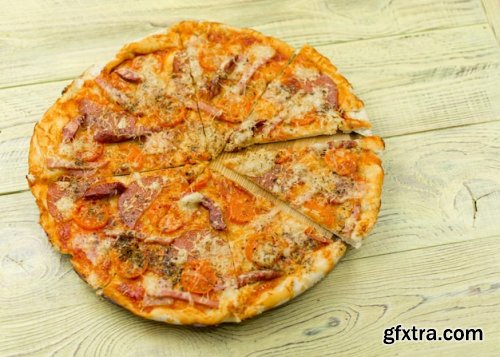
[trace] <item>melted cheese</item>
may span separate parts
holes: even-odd
[[[163,131],[150,134],[147,138],[144,144],[143,149],[144,154],[161,154],[172,151],[176,149],[175,136],[174,132],[171,130]]]
[[[70,218],[74,209],[75,205],[74,201],[71,197],[64,195],[66,196],[61,197],[55,204],[57,208],[62,215],[66,219]]]
[[[280,212],[279,208],[276,207],[272,209],[272,210],[265,214],[262,214],[254,218],[255,219],[251,222],[251,226],[257,231],[260,231],[272,222],[273,218]]]
[[[244,121],[237,130],[233,132],[229,141],[226,147],[226,151],[231,151],[241,146],[246,146],[247,143],[249,143],[253,136],[253,128],[256,122],[250,118],[248,120]]]
[[[143,276],[143,286],[147,295],[156,296],[160,296],[163,290],[168,289],[169,291],[172,287],[172,283],[168,280],[161,278],[154,274],[148,273]]]
[[[201,87],[203,79],[202,76],[203,71],[199,63],[198,58],[198,48],[200,44],[200,39],[196,36],[192,36],[189,40],[187,44],[186,51],[187,54],[192,76],[194,80],[198,87]]]
[[[94,266],[106,255],[111,243],[109,240],[104,240],[100,239],[96,234],[91,234],[87,235],[79,235],[75,236],[72,242],[73,249],[78,249],[82,250],[85,254],[87,258]]]
[[[315,68],[308,68],[300,66],[296,66],[294,69],[293,73],[298,79],[303,81],[315,79],[319,75],[319,71]]]
[[[189,194],[182,197],[179,201],[179,207],[184,210],[190,210],[195,209],[198,205],[204,198],[204,197],[201,193],[197,192],[194,192]]]
[[[251,46],[248,52],[249,57],[253,59],[253,61],[254,61],[260,65],[264,62],[265,62],[274,56],[276,52],[273,47],[262,45],[255,45]]]
[[[249,176],[259,176],[264,174],[272,169],[274,165],[274,161],[276,156],[276,152],[272,151],[264,150],[259,150],[257,151],[251,152],[246,155],[245,156],[244,160],[239,162],[239,164],[234,168],[239,172]]]

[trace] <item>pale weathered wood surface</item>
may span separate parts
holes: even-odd
[[[156,1],[139,2],[134,0],[120,1],[120,6],[113,1],[77,1],[65,2],[29,0],[20,2],[4,0],[0,16],[0,70],[3,75],[0,79],[0,87],[4,87],[74,77],[84,70],[88,65],[108,60],[122,44],[159,30],[178,20],[187,19],[206,19],[218,21],[241,27],[251,27],[279,37],[295,45],[301,45],[306,42],[314,45],[421,31],[439,28],[480,23],[485,21],[484,13],[476,0],[421,0],[417,1],[359,0],[343,0],[331,1],[319,0],[241,1],[220,0]]]
[[[499,44],[500,44],[500,0],[482,0],[486,15],[489,23],[496,37]]]
[[[500,346],[500,124],[500,3],[496,0],[381,0],[245,1],[211,0],[120,2],[68,2],[31,0],[22,2],[4,1],[0,6],[0,122],[0,355],[77,355],[171,356],[351,355],[438,354],[449,355],[496,355]],[[24,179],[27,169],[27,151],[33,126],[68,82],[91,64],[105,62],[123,43],[154,32],[177,20],[189,18],[211,19],[235,25],[252,27],[288,41],[297,47],[309,42],[333,60],[354,85],[357,93],[364,99],[376,133],[386,138],[387,149],[383,156],[386,174],[382,208],[377,226],[361,249],[349,251],[335,271],[316,287],[285,306],[244,323],[203,329],[168,326],[140,319],[96,296],[73,272],[67,260],[52,250],[37,222],[38,212]],[[397,325],[439,328],[480,327],[484,329],[484,342],[400,342],[388,347],[382,343],[384,328]]]

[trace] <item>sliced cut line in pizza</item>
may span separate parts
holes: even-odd
[[[349,139],[333,140],[326,138],[307,144],[295,143],[284,148],[257,148],[231,156],[223,161],[224,165],[252,181],[355,247],[359,247],[363,239],[374,226],[379,209],[383,177],[383,170],[377,153],[384,149],[384,142],[378,137],[364,137],[356,140]]]
[[[256,100],[263,94],[267,86],[283,69],[290,60],[294,52],[293,48],[283,42],[248,29],[240,29],[217,23],[195,22],[187,22],[179,23],[173,30],[179,32],[189,66],[196,91],[199,113],[201,117],[210,146],[211,153],[216,156],[224,149],[227,139],[232,132],[247,116]]]
[[[249,116],[232,133],[225,148],[226,151],[234,151],[255,144],[282,141],[314,136],[335,134],[339,132],[347,133],[358,130],[368,130],[371,126],[364,111],[364,104],[352,92],[350,83],[341,75],[333,64],[310,46],[304,46],[280,75],[271,82],[262,96],[258,99]]]

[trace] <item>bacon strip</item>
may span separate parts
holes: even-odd
[[[49,213],[58,221],[63,221],[63,216],[58,209],[56,204],[58,200],[62,198],[65,194],[65,190],[60,187],[57,183],[52,183],[48,186],[47,197],[47,205]]]
[[[244,91],[248,82],[258,69],[269,61],[275,54],[275,50],[271,48],[268,48],[268,53],[267,53],[256,60],[251,66],[246,69],[236,87],[239,94],[243,94]]]
[[[114,72],[120,76],[123,79],[129,82],[134,83],[139,83],[143,80],[141,76],[137,73],[128,68],[122,67],[117,69]]]
[[[108,164],[108,161],[98,162],[92,162],[82,163],[64,159],[56,158],[47,158],[47,167],[50,169],[56,169],[79,170],[94,170],[102,167]]]
[[[162,188],[161,183],[162,179],[159,177],[147,177],[149,178],[144,178],[140,184],[136,182],[132,183],[120,196],[118,202],[119,210],[122,221],[130,228],[134,228],[137,221],[161,191]]]
[[[119,182],[112,182],[110,183],[104,183],[95,185],[86,190],[83,197],[87,199],[99,199],[108,197],[118,195],[125,191],[127,187],[123,183]]]
[[[214,201],[207,197],[204,197],[200,204],[209,211],[209,217],[210,223],[213,228],[217,230],[223,230],[227,227],[223,219],[223,214],[221,209]]]
[[[80,115],[74,118],[67,123],[63,128],[62,132],[63,138],[63,142],[66,143],[72,141],[80,127],[83,123],[84,119],[84,117]]]
[[[312,86],[319,86],[325,88],[327,91],[325,99],[332,108],[336,108],[338,100],[338,90],[336,85],[330,77],[326,75],[322,74],[313,81],[309,81]],[[309,84],[307,82],[306,86]]]
[[[126,95],[114,87],[101,77],[96,77],[95,81],[102,90],[114,101],[120,105],[126,107],[129,102],[130,102],[130,98]]]
[[[101,143],[117,143],[134,139],[136,139],[147,134],[140,134],[133,131],[118,130],[112,129],[104,129],[102,130],[98,130],[94,135],[94,140]]]
[[[223,114],[223,112],[222,110],[208,104],[204,102],[200,101],[201,102],[198,102],[198,109],[216,118],[220,118]]]
[[[221,89],[221,80],[225,79],[228,75],[232,73],[236,67],[236,63],[240,60],[240,56],[236,55],[227,60],[225,63],[223,63],[219,71],[209,83],[204,86],[203,91],[206,98],[211,99],[220,93]]]
[[[169,297],[174,299],[181,300],[209,307],[215,309],[219,307],[219,300],[212,300],[203,296],[198,294],[166,289],[164,289],[155,294],[156,297]]]
[[[317,233],[313,228],[309,227],[303,232],[308,236],[308,237],[322,244],[328,244],[332,243],[332,240],[331,240],[326,237],[322,235]]]
[[[118,285],[117,290],[123,295],[133,300],[137,301],[143,299],[144,295],[144,289],[142,286],[134,284],[135,285],[124,283],[120,283],[122,284]]]
[[[261,281],[268,281],[276,278],[281,276],[282,274],[281,272],[273,270],[260,270],[256,271],[253,271],[239,275],[237,278],[238,288],[242,287],[246,285]]]
[[[166,305],[171,305],[174,301],[175,300],[169,297],[157,297],[151,296],[146,294],[143,299],[142,304],[143,307],[157,306]]]
[[[87,99],[85,99],[80,102],[79,109],[81,114],[85,116],[85,123],[91,126],[95,129],[94,136],[94,140],[101,143],[116,143],[138,138],[153,132],[142,127],[136,127],[136,118],[125,112],[118,112],[109,110],[102,105]]]
[[[351,236],[353,231],[357,224],[361,213],[361,208],[359,204],[355,204],[355,205],[352,210],[351,215],[346,219],[344,228],[342,229],[342,233],[347,236],[349,237]]]

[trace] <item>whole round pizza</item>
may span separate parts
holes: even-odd
[[[71,83],[35,127],[29,154],[29,184],[40,210],[40,221],[52,244],[63,254],[69,254],[75,271],[100,294],[140,316],[170,323],[207,325],[241,321],[290,300],[316,283],[335,266],[346,250],[346,243],[358,247],[372,228],[379,212],[383,172],[378,154],[384,147],[383,140],[370,134],[370,126],[361,101],[352,92],[350,84],[327,58],[308,45],[297,51],[282,41],[248,29],[239,29],[217,23],[187,21],[176,24],[163,32],[124,46],[114,59],[101,68],[92,68]]]

